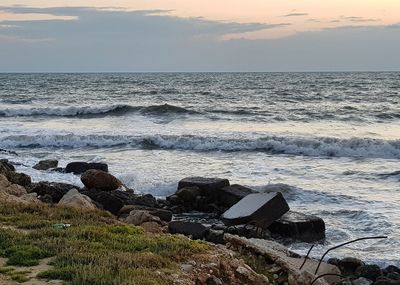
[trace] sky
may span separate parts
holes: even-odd
[[[132,72],[195,71],[383,71],[400,70],[400,1],[396,0],[203,0],[116,0],[112,1],[96,0],[28,0],[13,1],[1,0],[0,5],[0,72]]]

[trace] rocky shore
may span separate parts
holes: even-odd
[[[80,188],[75,185],[45,181],[33,182],[28,175],[16,171],[12,161],[0,160],[0,200],[5,203],[45,205],[71,208],[79,210],[108,211],[119,222],[143,228],[145,232],[158,235],[183,235],[195,240],[203,241],[212,246],[212,251],[202,257],[209,261],[181,263],[180,272],[169,284],[318,284],[391,285],[400,284],[400,269],[394,266],[383,268],[363,262],[355,258],[331,259],[326,262],[315,272],[319,262],[295,254],[272,240],[276,238],[297,240],[310,243],[323,241],[325,237],[325,223],[321,218],[292,210],[280,192],[273,191],[262,193],[238,184],[231,185],[227,179],[219,178],[187,177],[179,181],[176,193],[164,199],[157,199],[150,194],[142,195],[129,188],[109,172],[108,165],[103,163],[71,162],[64,168],[59,167],[56,160],[39,161],[33,168],[39,171],[56,171],[79,175],[84,187]]]

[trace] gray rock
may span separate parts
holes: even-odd
[[[189,264],[182,264],[181,267],[182,271],[183,271],[187,273],[191,273],[193,270],[193,265]]]
[[[58,160],[48,159],[50,160],[42,160],[37,163],[33,168],[37,170],[47,170],[52,168],[56,168],[58,165]]]
[[[66,166],[65,171],[66,173],[81,174],[91,169],[101,170],[105,172],[108,172],[108,165],[104,163],[96,163],[78,162],[71,162]]]
[[[391,279],[387,277],[382,276],[378,278],[373,284],[374,285],[400,285],[400,281],[394,280]]]
[[[48,182],[42,181],[44,182],[33,183],[31,184],[27,187],[26,188],[29,193],[33,193],[32,192],[36,193],[40,196],[42,196],[38,199],[44,202],[48,202],[50,201],[49,197],[51,197],[51,202],[56,203],[58,203],[65,194],[70,190],[74,188],[77,188],[77,186],[69,184],[62,183]],[[42,199],[43,196],[46,199]]]
[[[325,238],[325,225],[324,221],[320,218],[316,216],[311,215],[307,215],[299,212],[290,211],[285,213],[281,218],[273,222],[268,228],[272,234],[276,234],[282,237],[286,237],[298,240],[305,242],[312,242],[320,240]]]
[[[363,277],[361,277],[357,279],[352,281],[352,285],[369,285],[373,283],[372,281]]]
[[[186,187],[196,186],[200,188],[204,193],[204,195],[208,195],[206,196],[212,195],[213,192],[226,186],[229,186],[229,180],[226,179],[216,178],[192,177],[188,177],[183,179],[178,183],[178,189],[180,189]]]
[[[211,243],[218,244],[224,244],[226,243],[224,239],[224,232],[223,230],[219,230],[209,229],[207,232],[205,237],[206,241],[213,242]]]
[[[207,227],[199,223],[193,222],[177,221],[173,221],[168,224],[168,229],[171,234],[182,234],[187,236],[191,236],[194,239],[202,239],[204,238],[207,231]]]
[[[363,266],[364,264],[364,262],[356,258],[351,257],[348,257],[341,259],[338,264],[339,267],[343,275],[344,274],[346,276],[353,275],[358,267]]]
[[[373,281],[376,281],[378,277],[382,276],[382,271],[379,266],[375,265],[360,265],[356,270],[356,272],[357,276],[366,278]]]
[[[96,206],[91,199],[87,196],[79,193],[80,192],[76,189],[72,189],[66,193],[59,202],[60,203],[57,204],[80,209],[94,209],[98,208]]]
[[[288,211],[289,207],[286,201],[283,197],[281,193],[261,193],[248,195],[230,208],[222,215],[222,221],[227,225],[252,224],[262,228],[266,228],[271,225],[274,221],[278,219]]]

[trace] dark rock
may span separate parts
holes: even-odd
[[[65,171],[67,173],[81,174],[91,169],[100,170],[105,171],[103,172],[108,172],[108,165],[104,163],[97,163],[77,162],[71,162],[66,166]]]
[[[37,170],[47,170],[52,168],[56,168],[58,165],[58,160],[54,160],[50,159],[48,160],[42,160],[37,163],[33,168]]]
[[[274,221],[278,219],[288,211],[290,208],[280,192],[276,193],[261,193],[248,195],[230,208],[222,215],[222,221],[227,225],[252,224],[262,228],[266,228],[271,225]]]
[[[270,238],[270,234],[269,230],[260,228],[253,225],[241,225],[237,226],[233,226],[229,227],[224,231],[228,233],[248,238],[271,239]]]
[[[285,214],[279,219],[275,221],[268,227],[272,234],[276,234],[282,237],[286,237],[298,240],[305,242],[312,242],[320,240],[325,238],[325,225],[324,221],[320,218],[315,216],[305,214],[292,211],[290,211]]]
[[[386,274],[386,277],[393,280],[400,281],[400,273],[394,272],[388,272],[390,273]]]
[[[378,277],[382,276],[382,271],[379,266],[375,265],[360,265],[356,270],[356,272],[357,276],[366,278],[373,281],[376,281]]]
[[[16,170],[13,164],[10,163],[9,160],[5,159],[0,159],[0,164],[1,164],[7,168],[7,170],[11,171],[15,171]]]
[[[193,177],[189,177],[182,179],[178,184],[178,189],[184,188],[185,187],[189,187],[196,186],[200,188],[205,196],[209,196],[213,194],[213,192],[222,188],[230,185],[228,180],[226,179],[215,178]]]
[[[196,186],[191,186],[187,187],[179,188],[175,194],[178,198],[178,199],[184,203],[191,203],[193,204],[195,202],[197,197],[200,196],[202,192],[200,188]]]
[[[347,276],[352,275],[354,275],[357,268],[365,265],[364,262],[356,258],[351,257],[347,257],[340,260],[338,265],[343,275]]]
[[[383,270],[384,274],[389,274],[387,273],[395,272],[400,274],[400,268],[397,267],[393,265],[390,265],[388,266],[384,269]]]
[[[38,198],[39,200],[44,203],[48,203],[50,204],[54,203],[53,200],[52,196],[48,194],[44,194],[46,195],[40,196]]]
[[[400,285],[400,281],[394,280],[387,277],[381,276],[382,277],[378,277],[376,281],[372,284],[375,285]]]
[[[223,230],[219,230],[209,229],[206,234],[205,237],[206,241],[213,242],[211,243],[218,244],[224,244],[226,243],[224,239],[224,232]]]
[[[191,236],[194,239],[202,239],[204,238],[207,231],[207,227],[199,223],[192,222],[178,221],[173,221],[168,224],[168,229],[171,234],[182,234],[187,236]]]
[[[81,179],[82,183],[89,189],[96,189],[102,191],[112,191],[117,189],[123,185],[121,181],[112,175],[108,173],[101,170],[89,169],[91,170],[88,170],[82,174]]]
[[[218,204],[226,207],[230,207],[232,206],[241,200],[241,199],[250,194],[257,193],[256,191],[246,187],[236,184],[228,186],[222,188],[214,194],[216,194],[217,195],[216,200]]]
[[[117,216],[122,208],[126,205],[139,205],[151,208],[157,207],[156,200],[153,196],[149,194],[141,196],[135,194],[131,192],[117,190],[111,191],[99,191],[94,189],[82,191],[81,193],[88,196],[95,202],[101,205],[103,209],[108,211]]]
[[[27,186],[31,184],[31,177],[28,175],[24,173],[12,172],[11,171],[7,177],[10,182],[23,186]]]
[[[65,168],[59,167],[54,168],[50,169],[50,171],[62,173],[65,173]]]
[[[65,194],[70,190],[74,188],[77,189],[78,187],[74,185],[62,183],[48,182],[40,182],[36,183],[32,183],[27,187],[26,188],[29,193],[36,193],[40,196],[39,199],[43,201],[44,196],[48,195],[51,197],[51,201],[54,203],[58,203]],[[49,198],[45,198],[46,202]]]
[[[332,265],[339,266],[340,260],[341,259],[335,258],[331,258],[327,260],[327,263]]]

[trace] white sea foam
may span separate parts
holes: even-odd
[[[181,150],[204,151],[223,151],[227,152],[246,151],[256,151],[277,154],[332,157],[351,157],[397,159],[400,158],[400,140],[389,140],[365,138],[354,138],[344,139],[329,137],[274,136],[268,136],[249,138],[251,137],[237,137],[233,136],[215,137],[188,135],[146,135],[142,136],[120,135],[101,135],[99,134],[87,135],[68,133],[55,134],[15,135],[4,136],[0,137],[0,148],[12,149],[19,148],[80,148],[91,147],[98,148],[125,147],[143,149],[158,149]]]

